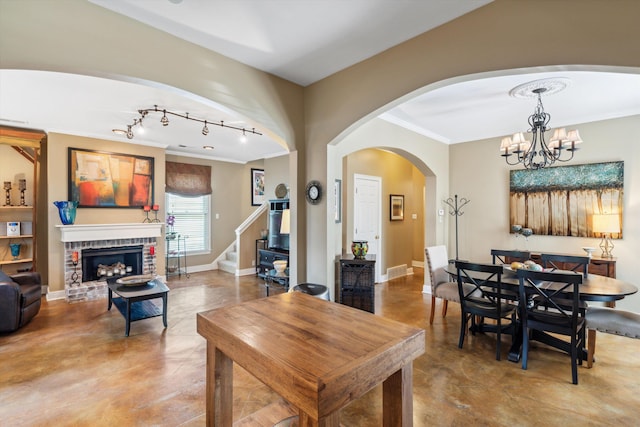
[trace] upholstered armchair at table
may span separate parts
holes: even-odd
[[[25,325],[39,312],[41,304],[41,278],[39,273],[35,272],[30,272],[20,273],[10,276],[0,270],[0,333],[8,332],[12,332]]]
[[[457,281],[449,275],[446,270],[448,263],[447,250],[445,246],[441,245],[439,246],[432,246],[425,249],[426,258],[431,282],[431,291],[432,297],[429,323],[433,324],[436,302],[436,298],[440,298],[443,300],[442,311],[442,318],[446,316],[449,301],[460,303]],[[473,286],[468,284],[464,284],[465,289],[469,292],[473,291]]]

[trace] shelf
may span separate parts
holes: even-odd
[[[26,210],[32,210],[33,208],[33,206],[0,206],[0,210],[9,210],[13,211]]]
[[[24,234],[26,235],[10,236],[1,235],[0,238],[1,239],[20,239],[27,238],[31,238],[35,237],[31,234]]]
[[[33,261],[33,259],[31,258],[22,258],[24,259],[12,260],[0,261],[0,265],[20,264],[24,263],[28,263]]]

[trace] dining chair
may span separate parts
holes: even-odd
[[[596,341],[596,331],[638,339],[640,339],[640,314],[612,308],[602,307],[588,307],[586,314],[587,340],[587,368],[592,367]]]
[[[551,269],[551,271],[562,270],[581,272],[584,277],[588,277],[588,266],[591,260],[588,256],[565,255],[555,254],[548,254],[542,253],[541,258],[542,264],[544,268]]]
[[[514,261],[523,262],[529,260],[531,255],[529,251],[509,250],[491,249],[492,261],[493,264],[509,264]]]
[[[502,293],[502,279],[503,269],[502,265],[472,263],[463,261],[456,261],[457,279],[461,308],[461,327],[458,347],[463,348],[464,339],[469,321],[471,318],[471,331],[495,332],[497,340],[496,347],[496,360],[501,360],[501,336],[503,331],[511,330],[512,340],[514,339],[517,306],[505,302]],[[484,318],[490,318],[496,320],[496,325],[484,325]],[[503,324],[502,319],[510,319],[509,324]],[[477,318],[481,319],[480,324],[476,324]]]
[[[436,298],[443,299],[442,314],[443,319],[446,315],[449,301],[460,303],[458,289],[458,285],[456,281],[452,281],[450,276],[445,269],[449,264],[446,247],[443,245],[427,247],[425,251],[431,283],[431,291],[432,297],[429,323],[433,324],[436,302]]]
[[[534,331],[546,332],[570,337],[569,350],[571,356],[572,378],[573,384],[578,384],[577,364],[582,364],[583,356],[585,329],[585,320],[579,298],[579,287],[583,280],[583,275],[572,272],[538,272],[529,270],[519,269],[517,275],[519,279],[520,309],[523,342],[522,353],[522,369],[527,370],[529,343]]]

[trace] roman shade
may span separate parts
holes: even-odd
[[[187,197],[210,195],[212,193],[211,182],[211,166],[188,164],[184,163],[172,162],[166,161],[166,186],[165,191],[174,194]]]

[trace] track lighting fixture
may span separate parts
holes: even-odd
[[[189,113],[182,114],[165,109],[159,109],[157,105],[152,108],[137,110],[140,116],[134,119],[132,124],[127,125],[126,135],[128,139],[133,139],[135,135],[133,131],[138,126],[142,127],[142,120],[150,113],[163,113],[160,122],[163,126],[169,126],[169,120],[168,115],[179,117],[189,120],[199,122],[204,124],[201,133],[205,136],[209,134],[209,130],[208,125],[212,125],[236,130],[242,132],[242,138],[246,138],[246,133],[249,133],[257,135],[261,135],[263,134],[255,130],[255,128],[249,129],[224,124],[224,121],[214,122],[189,116]]]

